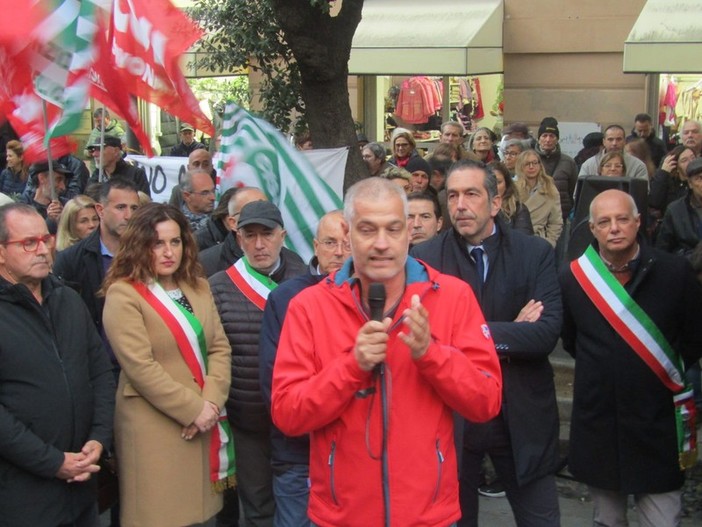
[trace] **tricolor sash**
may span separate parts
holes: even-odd
[[[696,413],[692,390],[685,380],[683,362],[654,322],[629,294],[624,287],[612,274],[599,256],[592,244],[579,259],[572,261],[570,265],[575,278],[586,294],[607,321],[662,382],[674,395],[673,399],[675,410],[679,458],[681,469],[689,468],[695,464],[697,458],[695,421]]]
[[[196,317],[181,305],[169,297],[165,290],[156,281],[148,285],[140,282],[132,282],[133,287],[159,315],[173,335],[183,358],[197,383],[202,390],[208,367],[206,341],[202,325]],[[233,439],[225,408],[222,408],[217,424],[211,431],[209,454],[211,484],[216,491],[221,492],[226,488],[235,486],[235,457]]]
[[[266,301],[270,292],[276,288],[278,284],[269,277],[258,272],[248,263],[247,259],[244,255],[226,270],[227,275],[242,293],[255,305],[261,310],[264,310]]]

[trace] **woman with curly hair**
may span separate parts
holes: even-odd
[[[99,224],[99,218],[95,208],[96,202],[90,197],[83,195],[79,195],[68,201],[64,207],[58,223],[56,242],[56,249],[60,251],[69,247],[86,237],[98,228]]]
[[[230,382],[230,348],[197,256],[197,247],[187,220],[181,211],[170,205],[151,203],[139,208],[131,218],[104,282],[103,291],[106,295],[103,319],[106,334],[122,369],[116,397],[115,434],[120,486],[121,526],[171,527],[175,525],[200,525],[211,521],[222,505],[220,491],[234,483],[234,456],[232,439],[224,408]]]
[[[512,229],[520,231],[532,236],[534,233],[529,212],[527,208],[521,203],[516,194],[515,184],[506,165],[499,161],[494,161],[487,165],[494,173],[496,177],[498,193],[502,198],[501,211],[502,218],[509,224]]]
[[[533,148],[523,152],[518,156],[515,168],[517,178],[515,186],[519,200],[526,206],[529,211],[535,235],[545,238],[554,248],[563,228],[563,220],[561,212],[560,197],[558,190],[553,180],[544,170],[539,154]]]
[[[9,196],[16,195],[20,195],[24,192],[28,179],[28,167],[24,162],[24,149],[22,143],[16,140],[10,140],[6,146],[6,156],[7,166],[0,174],[0,192]]]

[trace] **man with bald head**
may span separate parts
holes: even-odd
[[[267,197],[261,189],[254,187],[241,187],[230,197],[228,208],[228,215],[226,222],[230,231],[222,243],[205,250],[199,254],[199,259],[208,277],[219,271],[225,270],[244,255],[236,237],[238,219],[242,209],[247,204],[254,201],[268,201]],[[288,261],[294,262],[295,264],[304,263],[297,254],[284,247],[281,251],[281,257]]]
[[[684,367],[700,358],[702,350],[702,327],[698,322],[702,307],[702,291],[687,260],[656,250],[639,241],[638,232],[640,217],[632,197],[618,190],[607,190],[591,201],[590,227],[595,239],[582,256],[563,269],[560,278],[564,303],[563,346],[576,359],[576,370],[568,467],[576,479],[588,484],[594,507],[593,524],[603,526],[626,525],[628,495],[633,494],[641,526],[679,525],[681,514],[681,491],[686,469],[696,462],[695,443],[694,402],[691,389],[685,384]]]
[[[259,348],[260,378],[264,401],[270,410],[271,401],[271,386],[273,370],[280,334],[289,304],[293,297],[306,288],[318,283],[330,273],[339,269],[350,255],[350,246],[345,230],[346,223],[342,211],[338,210],[327,213],[320,219],[314,241],[314,249],[315,255],[310,262],[308,273],[291,279],[283,283],[270,294],[264,310]],[[311,525],[307,515],[309,491],[308,485],[309,469],[309,436],[291,437],[286,436],[274,425],[271,430],[273,478],[273,491],[276,507],[274,527],[293,525],[302,527]]]

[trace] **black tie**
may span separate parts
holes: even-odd
[[[479,278],[479,283],[481,287],[484,283],[485,271],[485,267],[483,257],[484,252],[482,248],[478,247],[474,247],[470,252],[471,257],[474,259],[476,266],[477,273]]]

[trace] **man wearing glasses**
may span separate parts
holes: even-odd
[[[194,233],[206,224],[214,207],[215,197],[215,190],[214,183],[209,172],[200,169],[196,169],[185,173],[181,182],[181,187],[183,191],[183,202],[181,209],[188,220]]]
[[[259,348],[260,378],[264,400],[269,410],[271,402],[271,389],[273,369],[282,327],[290,301],[301,291],[318,283],[330,273],[341,268],[350,254],[350,245],[345,230],[346,225],[342,211],[338,210],[326,214],[320,219],[314,241],[314,249],[315,255],[310,262],[308,273],[293,278],[282,284],[270,294],[264,310]],[[272,426],[271,433],[273,480],[273,492],[276,505],[273,527],[292,526],[311,526],[307,513],[309,494],[309,437],[305,435],[296,437],[285,436],[277,427]]]
[[[84,527],[98,525],[96,478],[91,476],[99,471],[98,460],[111,443],[115,387],[108,358],[102,349],[101,340],[80,297],[50,274],[54,241],[42,217],[29,205],[16,203],[0,207],[0,331],[3,337],[0,343],[0,372],[2,387],[0,394],[0,512],[3,523],[10,525],[68,525]]]

